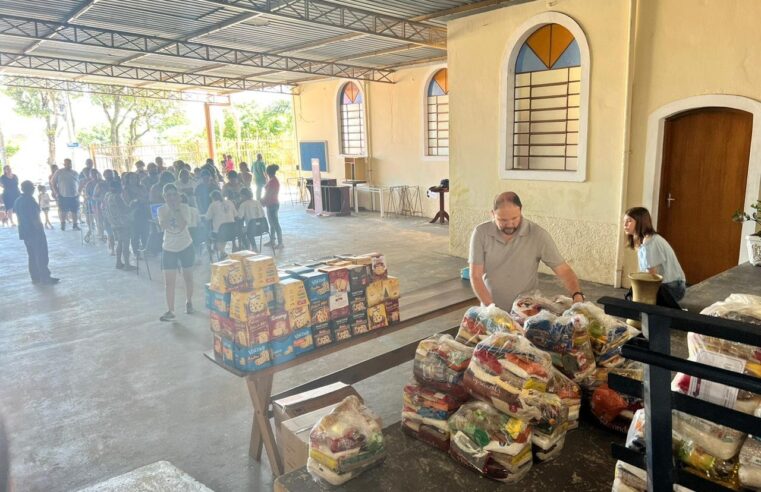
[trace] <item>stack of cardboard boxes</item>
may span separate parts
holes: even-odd
[[[384,258],[378,253],[360,256],[341,257],[314,268],[300,267],[278,272],[273,258],[248,251],[233,252],[226,260],[213,264],[211,268],[211,282],[206,285],[206,303],[211,312],[211,328],[214,335],[214,353],[218,360],[241,371],[251,372],[288,361],[315,348],[343,341],[370,331],[383,328],[399,321],[399,283],[397,278],[388,276]]]

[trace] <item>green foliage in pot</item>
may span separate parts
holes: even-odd
[[[737,210],[733,215],[732,219],[736,222],[741,223],[747,221],[751,221],[756,222],[757,226],[761,226],[761,200],[757,200],[754,204],[751,205],[752,213],[749,214],[741,210]],[[761,237],[761,230],[760,230],[751,235]]]

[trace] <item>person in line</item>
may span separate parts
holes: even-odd
[[[202,235],[205,229],[202,225],[200,215],[197,208],[193,206],[189,203],[187,195],[181,193],[180,195],[182,203],[189,206],[190,215],[190,219],[188,224],[188,228],[191,236],[192,242],[196,256],[195,264],[200,264],[201,247],[203,242],[203,238],[208,236]]]
[[[264,191],[264,196],[260,202],[266,207],[268,221],[270,228],[270,240],[266,245],[274,248],[279,249],[284,247],[282,236],[282,231],[279,222],[278,214],[279,210],[279,199],[278,197],[280,185],[275,173],[280,169],[278,165],[273,164],[266,167],[266,172],[268,179]]]
[[[123,197],[132,214],[130,238],[133,254],[137,257],[140,251],[147,248],[148,241],[150,230],[150,222],[151,216],[148,200],[148,191],[141,185],[137,173],[125,173],[123,176]]]
[[[256,200],[261,202],[262,193],[266,184],[267,180],[266,175],[266,166],[264,162],[262,154],[258,152],[256,161],[253,164],[253,169],[254,181],[256,185]]]
[[[16,226],[13,220],[14,204],[21,194],[18,177],[13,173],[10,165],[5,165],[3,168],[3,173],[0,177],[0,185],[3,189],[2,196],[3,203],[5,208],[6,214],[10,221],[11,226]]]
[[[145,169],[146,166],[144,162],[145,161],[139,160],[135,162],[135,172],[138,176],[138,179],[141,180],[146,176],[147,176],[147,173]]]
[[[85,241],[89,242],[91,237],[92,237],[96,234],[97,224],[97,214],[96,210],[97,206],[97,202],[94,198],[95,189],[99,181],[100,174],[94,167],[86,171],[85,177],[81,182],[82,193],[84,198],[86,222],[88,226],[88,231],[85,237]]]
[[[96,174],[96,181],[94,186],[92,198],[94,203],[95,217],[97,228],[97,234],[101,241],[107,241],[111,255],[115,255],[114,248],[113,237],[111,232],[111,228],[106,216],[104,200],[106,195],[110,190],[110,184],[114,179],[114,175],[113,170],[105,169],[101,178],[100,173]]]
[[[642,207],[636,207],[628,209],[624,216],[623,226],[629,248],[637,251],[639,271],[661,275],[663,279],[657,295],[657,304],[662,306],[680,309],[678,302],[684,297],[686,290],[686,277],[672,248],[666,240],[654,229],[651,216],[648,210]],[[630,298],[631,290],[626,297]]]
[[[227,182],[223,184],[222,188],[222,192],[223,196],[229,196],[232,201],[233,201],[237,208],[241,201],[240,192],[243,187],[238,177],[238,173],[234,171],[227,172]]]
[[[253,175],[250,171],[248,166],[246,162],[239,162],[239,172],[238,174],[242,187],[247,188],[251,188],[251,184],[253,179]]]
[[[39,205],[45,217],[44,228],[49,229],[53,229],[52,224],[49,219],[49,214],[51,199],[44,185],[39,185],[37,188],[39,200]]]
[[[210,194],[215,188],[212,178],[212,176],[206,168],[200,171],[200,178],[194,190],[195,203],[201,215],[205,215],[211,202]]]
[[[62,213],[61,230],[65,230],[67,213],[71,212],[74,231],[79,229],[78,217],[79,205],[78,195],[79,191],[78,185],[79,175],[72,168],[72,161],[68,158],[64,160],[64,168],[59,170],[54,174],[52,182],[53,188],[58,197],[58,205]]]
[[[561,280],[574,302],[584,302],[584,296],[581,291],[577,275],[560,254],[556,245],[549,233],[538,225],[522,216],[522,202],[515,192],[505,192],[495,196],[491,214],[493,219],[477,226],[472,233],[470,245],[469,260],[471,283],[474,292],[482,304],[487,306],[493,303],[498,307],[509,312],[512,308],[513,302],[520,294],[534,290],[538,287],[538,267],[540,261],[549,267]]]
[[[59,168],[55,163],[50,166],[50,174],[48,177],[48,184],[51,194],[52,199],[58,204],[59,198],[54,188],[53,183],[53,177]],[[57,207],[57,210],[59,219],[59,223],[63,223],[63,213],[60,207]]]
[[[167,170],[166,169],[164,165],[163,157],[158,156],[154,158],[154,163],[156,164],[157,168],[157,173],[160,174]]]
[[[148,191],[159,181],[159,174],[158,167],[155,163],[151,162],[146,167],[147,174],[142,178],[142,183]]]
[[[186,197],[188,203],[191,207],[195,206],[195,188],[196,184],[192,177],[190,172],[183,165],[181,170],[178,173],[178,178],[175,184],[179,192]]]
[[[28,269],[33,284],[41,284],[52,285],[58,283],[59,279],[51,276],[49,268],[48,245],[43,225],[40,219],[40,208],[33,196],[35,187],[31,181],[27,180],[21,183],[21,194],[16,200],[12,208],[17,212],[19,239],[24,241],[28,255]]]
[[[173,174],[169,171],[165,171],[161,173],[161,174],[158,182],[150,188],[149,195],[149,200],[151,204],[156,204],[164,202],[163,193],[164,185],[175,182],[175,178]]]
[[[234,171],[234,162],[232,158],[232,155],[229,154],[225,156],[225,172],[228,173],[232,171]]]
[[[259,252],[255,241],[256,238],[253,234],[254,230],[250,229],[250,221],[254,219],[260,219],[265,217],[265,212],[260,202],[253,199],[253,194],[250,188],[245,188],[241,190],[242,201],[238,209],[237,214],[237,218],[241,220],[247,230],[244,239],[247,240],[249,248],[258,253]]]
[[[116,269],[131,271],[137,269],[130,264],[130,246],[132,223],[131,225],[132,212],[123,199],[122,186],[120,180],[112,180],[110,184],[110,189],[105,198],[105,209],[112,231],[116,247],[115,251],[116,255]]]
[[[79,179],[83,182],[89,180],[90,176],[90,171],[94,169],[94,161],[88,157],[85,162],[85,166],[79,174]]]
[[[176,274],[178,269],[182,270],[185,288],[186,300],[185,310],[187,314],[193,314],[194,310],[192,302],[193,294],[193,268],[195,261],[195,253],[189,227],[191,216],[190,206],[182,203],[180,194],[174,184],[170,183],[165,185],[164,192],[164,204],[158,210],[158,221],[160,228],[164,231],[162,247],[162,258],[161,262],[164,273],[165,281],[167,312],[160,317],[160,321],[172,321],[177,318],[174,313],[175,307]]]
[[[213,240],[220,259],[226,258],[225,249],[227,242],[234,240],[235,234],[235,219],[237,211],[235,206],[229,196],[223,197],[221,192],[217,190],[213,190],[210,195],[211,199],[211,203],[205,215],[211,232],[211,239]]]

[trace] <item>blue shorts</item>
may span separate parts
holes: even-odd
[[[164,250],[162,252],[162,258],[161,262],[162,270],[176,270],[181,268],[184,270],[191,268],[195,262],[195,250],[192,244],[180,252],[171,252]]]

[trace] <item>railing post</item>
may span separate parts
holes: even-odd
[[[645,436],[647,453],[646,457],[648,480],[648,491],[653,492],[669,492],[673,490],[672,439],[671,392],[671,375],[668,369],[652,365],[646,364],[644,370],[644,397],[646,417],[645,422]],[[642,320],[643,332],[649,334],[649,349],[653,352],[670,355],[670,318],[642,313]]]

